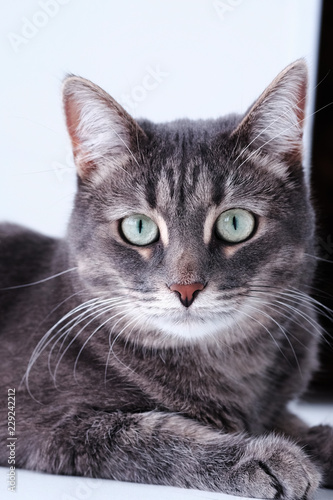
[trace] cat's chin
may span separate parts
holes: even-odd
[[[192,342],[195,341],[218,337],[231,340],[231,327],[233,324],[233,320],[226,318],[221,320],[221,317],[213,318],[194,317],[174,320],[176,318],[160,317],[162,318],[154,317],[148,321],[151,325],[165,336],[165,335],[176,340]]]

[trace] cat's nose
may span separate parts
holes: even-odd
[[[191,284],[184,285],[180,284],[173,284],[169,287],[171,291],[174,291],[178,293],[181,302],[185,307],[189,307],[193,302],[199,291],[203,290],[204,286],[204,284],[200,283],[193,283]]]

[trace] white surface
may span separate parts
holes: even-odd
[[[321,2],[316,0],[173,0],[158,2],[151,0],[111,0],[18,0],[3,3],[0,19],[2,77],[0,81],[0,103],[2,120],[0,126],[1,147],[0,220],[16,221],[51,235],[63,235],[71,207],[75,188],[75,177],[69,144],[62,114],[60,92],[62,79],[67,72],[78,74],[94,81],[122,102],[135,117],[144,116],[155,121],[170,120],[179,117],[201,118],[216,117],[231,112],[244,112],[271,81],[287,64],[300,57],[306,57],[309,65],[312,89],[316,67],[317,34]],[[51,15],[44,12],[47,1]]]
[[[182,489],[162,486],[154,486],[128,483],[105,480],[89,479],[75,477],[55,476],[20,470],[16,471],[17,488],[16,492],[7,492],[7,476],[8,470],[0,467],[0,500],[157,500],[195,500],[199,499],[214,500],[244,500],[244,497],[229,496],[224,494]],[[294,411],[310,424],[314,425],[322,423],[333,425],[333,404],[326,404],[318,405],[301,403],[291,405]],[[315,500],[333,500],[333,490],[319,490],[316,495]]]

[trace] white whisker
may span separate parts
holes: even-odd
[[[25,382],[27,388],[30,394],[29,385],[29,378],[30,372],[33,366],[41,354],[60,334],[64,329],[68,328],[71,323],[78,320],[78,316],[75,316],[63,326],[61,327],[62,323],[73,316],[79,314],[83,309],[83,316],[87,313],[87,309],[91,308],[92,305],[97,307],[103,302],[115,300],[116,299],[107,299],[103,300],[99,298],[93,298],[78,306],[73,309],[66,314],[54,325],[49,329],[37,344],[31,356],[24,376],[21,382],[21,384]]]
[[[55,367],[53,376],[50,369],[50,362],[49,367],[50,373],[55,382],[56,377],[56,373],[61,361],[70,347],[74,342],[79,335],[84,331],[86,327],[105,312],[114,307],[117,304],[105,304],[103,305],[99,304],[92,307],[88,308],[88,310],[81,314],[72,325],[70,328],[65,330],[52,347],[49,354],[49,361],[50,361],[54,347],[61,338],[64,337],[61,345],[58,352],[58,360]],[[84,325],[69,343],[66,347],[64,351],[62,351],[65,342],[74,328],[80,324],[81,322],[86,320],[91,317],[93,318]]]
[[[14,286],[6,287],[1,289],[1,291],[11,290],[23,288],[32,286],[37,285],[58,277],[65,274],[73,271],[77,269],[77,267],[74,267],[58,273],[49,277],[33,282],[25,284]]]
[[[284,311],[290,310],[294,318],[298,316],[302,318],[312,327],[319,337],[320,337],[328,344],[330,343],[324,338],[323,334],[324,332],[329,336],[331,335],[318,323],[314,317],[294,306],[300,302],[301,302],[308,307],[326,317],[331,318],[332,311],[328,308],[327,309],[330,315],[327,314],[322,311],[323,305],[305,293],[295,289],[287,289],[283,290],[279,290],[275,292],[270,291],[270,295],[274,298],[274,306],[278,308],[278,303]],[[251,288],[250,291],[267,295],[267,290],[261,290]]]
[[[247,305],[247,307],[249,307],[262,314],[276,324],[281,331],[284,337],[287,340],[290,347],[293,353],[299,372],[301,373],[301,368],[294,348],[290,340],[286,331],[272,316],[265,312],[261,309],[253,307],[254,306]]]
[[[237,312],[242,314],[246,316],[260,325],[269,335],[280,352],[284,358],[288,361],[288,360],[285,354],[276,340],[267,327],[264,325],[258,320],[252,316],[244,312],[246,311],[243,310],[237,310]],[[259,310],[260,312],[262,311],[260,310]]]
[[[135,327],[139,322],[140,320],[144,315],[144,313],[143,313],[138,316],[132,320],[129,320],[116,336],[111,345],[110,342],[110,338],[112,330],[110,331],[109,340],[109,344],[110,346],[108,355],[105,368],[105,382],[106,384],[107,376],[107,369],[109,362],[111,354],[111,352],[120,364],[121,364],[127,369],[134,373],[135,373],[133,369],[123,363],[117,356],[113,350],[114,345],[117,340],[128,327],[130,324],[134,323],[129,335],[130,335]]]
[[[88,337],[85,341],[76,357],[74,365],[74,378],[76,378],[75,375],[77,364],[80,356],[84,348],[97,331],[101,329],[104,326],[110,321],[121,314],[124,314],[122,310],[109,318],[100,324],[98,326]],[[69,345],[66,349],[67,350],[85,328],[97,318],[102,315],[116,307],[117,309],[122,306],[126,307],[132,302],[128,301],[127,304],[125,300],[120,304],[112,305],[112,307],[107,308],[101,312],[97,315],[96,315],[86,324],[84,326],[74,337]],[[59,360],[58,364],[61,361]]]

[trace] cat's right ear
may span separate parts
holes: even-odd
[[[307,87],[307,67],[304,60],[300,59],[286,67],[273,81],[255,102],[232,134],[239,141],[243,140],[246,145],[242,152],[248,152],[252,150],[251,156],[258,154],[271,155],[293,166],[302,164],[303,148],[302,139],[303,135]]]
[[[72,143],[73,152],[78,174],[83,180],[88,179],[95,173],[100,174],[107,173],[112,169],[119,167],[124,168],[131,156],[132,158],[140,142],[146,135],[132,117],[109,95],[99,87],[88,80],[75,76],[68,76],[65,80],[63,86],[63,100],[67,126]]]

